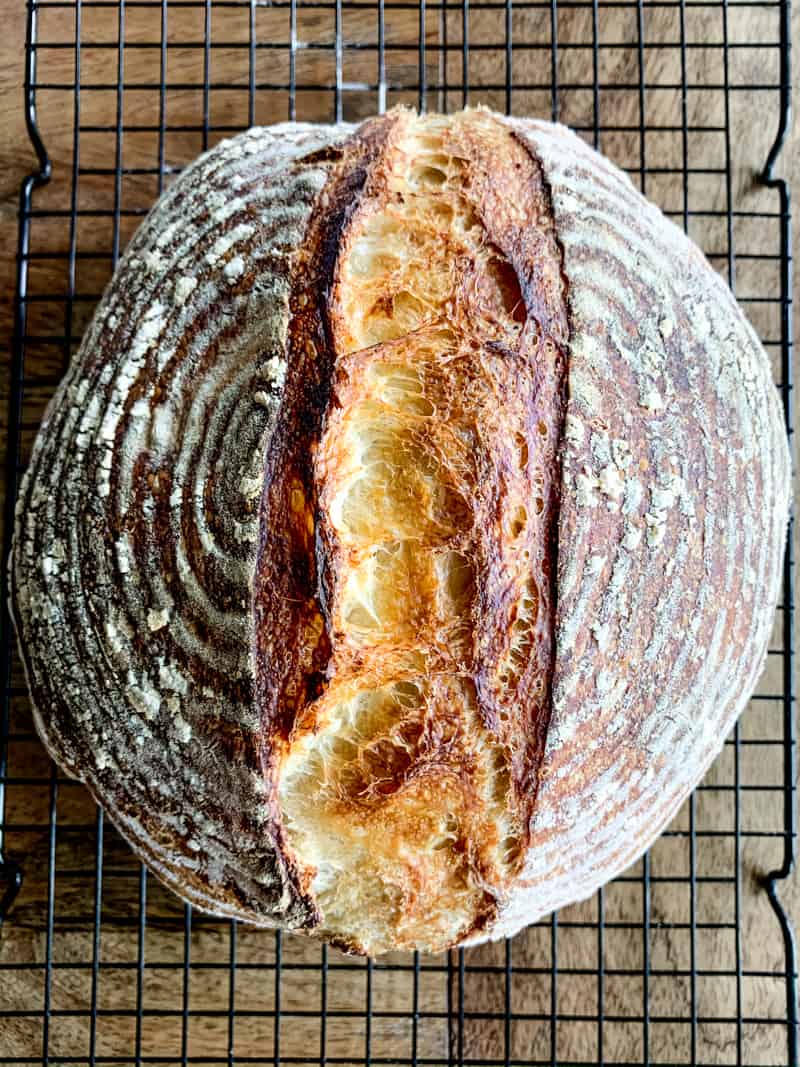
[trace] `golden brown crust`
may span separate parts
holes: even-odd
[[[555,589],[560,478],[560,453],[566,397],[566,366],[569,325],[561,253],[555,235],[549,194],[540,165],[529,149],[493,116],[478,112],[472,122],[453,123],[449,137],[466,158],[467,192],[490,240],[513,270],[528,319],[514,354],[521,371],[510,377],[496,397],[498,417],[496,455],[501,464],[494,478],[518,504],[532,500],[534,514],[525,535],[513,548],[524,553],[523,582],[535,576],[537,608],[536,620],[527,637],[526,654],[521,664],[509,663],[509,637],[515,633],[517,603],[500,593],[509,545],[501,541],[493,543],[495,582],[487,582],[487,590],[498,590],[482,602],[478,661],[483,678],[488,682],[486,723],[512,751],[512,776],[525,844],[537,793],[537,780],[550,714],[551,684],[555,655]],[[516,421],[522,428],[527,465],[519,478],[519,446],[510,452],[502,445]],[[508,676],[508,682],[497,690],[497,674]],[[498,501],[508,514],[514,514],[513,504]],[[518,599],[524,590],[517,582],[514,591]]]
[[[294,784],[300,759],[311,765],[324,743],[308,739],[337,732],[336,717],[349,708],[359,742],[348,756],[324,757],[318,804],[336,824],[336,840],[359,833],[383,835],[414,854],[407,862],[380,861],[380,891],[397,894],[391,937],[412,945],[426,923],[432,948],[475,933],[491,922],[524,855],[546,729],[553,662],[554,545],[567,326],[558,248],[548,227],[547,197],[537,163],[506,127],[480,112],[442,123],[399,113],[344,146],[339,172],[323,193],[305,255],[310,265],[294,303],[296,352],[268,462],[256,587],[257,669],[266,723],[272,721],[271,758],[288,742],[292,770],[281,773]],[[309,890],[327,856],[298,841],[292,783],[280,800]],[[461,923],[437,935],[430,912],[443,905],[445,889],[465,897]],[[327,249],[335,243],[338,256],[332,274]],[[377,600],[365,607],[364,584]],[[436,819],[446,808],[450,829]],[[375,910],[393,911],[383,898]]]
[[[314,535],[316,492],[310,460],[330,398],[333,363],[326,304],[341,235],[369,173],[370,167],[393,123],[377,120],[364,124],[345,141],[312,158],[328,166],[328,180],[317,201],[305,239],[294,260],[287,345],[289,366],[281,408],[265,459],[264,490],[260,506],[260,532],[252,599],[256,704],[261,722],[260,762],[267,785],[281,852],[288,855],[287,864],[294,888],[308,905],[310,926],[319,923],[319,913],[287,844],[277,796],[277,764],[299,710],[320,691],[330,651],[329,624],[325,613],[324,576],[319,570]]]
[[[691,242],[634,188],[626,176],[564,128],[530,120],[507,120],[541,160],[553,193],[552,209],[567,273],[572,328],[559,527],[557,632],[553,703],[529,853],[511,904],[496,926],[496,936],[508,934],[568,901],[582,899],[638,858],[674,815],[717,753],[749,698],[764,661],[779,588],[789,486],[786,438],[768,360],[726,285]]]
[[[330,402],[335,360],[328,317],[328,296],[342,235],[375,160],[391,132],[393,120],[367,122],[335,150],[327,184],[319,197],[303,244],[294,262],[288,344],[289,365],[280,412],[265,460],[264,491],[261,503],[260,539],[253,597],[257,701],[266,738],[265,759],[269,759],[274,741],[286,741],[299,711],[320,692],[330,652],[329,623],[326,610],[324,569],[320,569],[315,539],[317,488],[313,478],[312,458]]]
[[[766,356],[726,287],[693,246],[609,164],[562,127],[471,112],[446,118],[397,112],[350,131],[294,126],[252,131],[212,151],[178,180],[135,237],[42,426],[20,494],[13,551],[12,605],[40,734],[59,764],[82,778],[154,873],[198,907],[226,916],[313,932],[352,952],[439,948],[507,933],[591,892],[642,853],[698,780],[752,691],[765,654],[779,582],[789,480],[785,434]]]

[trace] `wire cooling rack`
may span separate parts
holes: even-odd
[[[765,679],[705,782],[646,858],[591,899],[528,929],[513,940],[437,957],[394,955],[376,962],[351,959],[308,941],[209,919],[183,906],[142,869],[81,787],[58,775],[35,736],[20,667],[6,617],[2,645],[3,697],[0,760],[0,1059],[4,1064],[764,1064],[797,1064],[797,989],[793,937],[777,893],[792,867],[795,841],[792,664],[792,562],[789,558]],[[772,174],[789,121],[789,2],[714,0],[517,0],[497,3],[189,0],[28,0],[25,99],[29,132],[40,163],[21,188],[16,336],[13,350],[5,550],[15,493],[41,414],[124,244],[159,192],[196,153],[248,125],[286,119],[356,119],[400,102],[447,111],[468,103],[565,120],[627,170],[636,184],[688,230],[732,284],[770,354],[791,428],[790,207],[788,186]]]

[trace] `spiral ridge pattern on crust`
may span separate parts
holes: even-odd
[[[265,454],[282,396],[293,253],[300,247],[328,176],[322,151],[343,140],[349,130],[287,124],[242,135],[219,146],[185,171],[137,232],[44,419],[20,493],[13,551],[12,605],[40,733],[57,762],[86,783],[152,869],[185,898],[214,913],[292,927],[314,925],[313,909],[293,886],[281,820],[261,766],[262,727],[253,697],[253,578]],[[543,166],[562,263],[571,326],[557,561],[557,625],[552,707],[524,870],[489,936],[507,935],[555,908],[588,895],[635,860],[665,826],[715,757],[762,671],[779,585],[790,481],[787,441],[767,357],[729,290],[691,241],[638,193],[623,174],[564,128],[526,120],[505,120]]]
[[[563,250],[572,330],[559,530],[557,640],[552,710],[528,857],[519,893],[498,925],[496,935],[508,933],[568,902],[585,898],[637,859],[665,827],[712,762],[747,701],[763,668],[779,588],[790,483],[789,459],[780,406],[765,353],[728,287],[685,234],[639,194],[625,175],[563,127],[520,119],[514,127],[541,160],[550,184],[556,230]]]
[[[294,923],[306,919],[287,893],[258,759],[251,656],[251,590],[265,450],[282,390],[288,317],[290,258],[302,241],[311,207],[326,179],[325,169],[294,161],[343,137],[346,129],[291,125],[257,130],[220,145],[185,171],[135,235],[45,419],[18,499],[13,610],[27,647],[51,647],[47,663],[30,654],[25,661],[41,731],[58,762],[87,783],[121,829],[144,853],[154,870],[200,905],[230,915],[244,913],[235,900],[247,898],[247,917]]]

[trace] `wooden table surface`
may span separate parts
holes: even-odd
[[[776,842],[747,839],[741,853],[741,959],[745,969],[764,974],[743,979],[741,1012],[747,1019],[741,1034],[744,1063],[785,1064],[785,1030],[763,1020],[785,1016],[784,984],[767,976],[782,967],[782,941],[758,878],[780,858]],[[696,870],[710,880],[698,887],[696,918],[710,927],[698,931],[694,961],[702,974],[695,989],[701,1022],[695,1035],[697,1063],[728,1063],[736,1060],[736,1026],[713,1021],[736,1013],[735,981],[711,973],[735,968],[736,938],[721,925],[730,918],[729,890],[714,891],[714,875],[732,872],[731,838],[702,838]],[[22,95],[25,19],[21,4],[0,0],[0,340],[6,353],[11,335],[19,183],[36,161],[25,132]],[[643,1054],[642,1024],[632,1021],[642,1008],[642,932],[623,928],[642,919],[641,883],[610,886],[605,897],[605,917],[620,924],[606,929],[603,955],[606,967],[604,1053],[608,1061],[639,1062]],[[668,924],[688,919],[687,893],[667,879],[688,869],[685,840],[671,837],[658,843],[651,858],[651,886],[650,1009],[655,1019],[688,1015],[690,947]],[[0,1006],[41,1011],[42,971],[2,971],[3,963],[43,960],[47,833],[9,834],[8,846],[26,865],[26,887],[0,937]],[[181,910],[170,894],[148,879],[147,961],[145,1007],[177,1012],[171,1020],[145,1018],[141,1050],[155,1059],[178,1054],[181,1037],[183,933]],[[513,943],[513,966],[531,969],[513,988],[513,1010],[529,1017],[514,1025],[510,1061],[549,1055],[550,965],[553,933],[547,926],[531,928]],[[275,964],[273,937],[241,927],[237,936],[236,1007],[256,1013],[238,1021],[233,1043],[236,1055],[273,1059],[273,1019],[273,981],[248,963]],[[319,948],[294,938],[283,940],[282,1010],[289,1013],[281,1035],[281,1054],[316,1061],[320,1024],[308,1015],[320,1007]],[[111,827],[106,827],[106,866],[101,958],[109,963],[137,960],[137,879],[124,875],[137,869]],[[597,934],[579,926],[597,916],[595,901],[563,911],[557,938],[559,966],[572,972],[558,980],[558,1011],[579,1016],[596,1010]],[[95,838],[88,834],[59,840],[59,864],[86,870],[86,880],[61,886],[53,952],[63,961],[87,959],[92,945],[91,904]],[[759,121],[758,93],[749,100],[739,93],[732,116],[733,190],[738,206],[756,210],[775,202],[752,182],[774,131],[775,99],[768,123]],[[372,1055],[407,1057],[410,1021],[386,1013],[410,1010],[412,981],[405,956],[396,957],[397,968],[372,975],[373,1019]],[[97,1003],[107,1010],[96,1036],[99,1055],[131,1055],[135,983],[130,970],[102,971]],[[66,95],[41,100],[43,130],[54,163],[53,182],[33,203],[63,205],[71,154],[72,120]],[[465,1009],[501,1014],[504,1006],[503,945],[475,950],[468,959],[477,968],[464,976]],[[419,985],[418,1056],[441,1057],[446,1047],[447,982],[438,971],[424,971]],[[706,780],[720,789],[699,794],[693,816],[696,828],[730,830],[732,758],[728,749]],[[329,953],[328,1009],[363,1011],[366,975],[362,963],[345,970],[343,957]],[[230,994],[227,969],[207,968],[192,973],[191,1007],[225,1014]],[[502,1023],[492,1019],[467,1021],[463,1036],[465,1056],[475,1063],[503,1056]],[[35,1054],[41,1040],[41,1018],[0,1019],[0,1058]],[[653,1062],[690,1062],[688,1026],[655,1021],[648,1032]],[[365,1019],[341,1015],[329,1021],[326,1034],[328,1054],[362,1062]],[[597,1026],[578,1019],[559,1028],[557,1060],[563,1064],[598,1055]],[[224,1055],[230,1038],[226,1019],[204,1014],[191,1019],[189,1055]],[[231,935],[227,923],[198,924],[190,938],[193,963],[227,962]],[[739,780],[781,783],[781,749],[743,747]],[[9,818],[22,825],[46,823],[47,791],[33,787],[8,793]],[[53,1021],[53,1056],[82,1056],[87,1046],[87,1019],[65,1016]],[[53,1007],[86,1006],[90,994],[89,973],[64,969],[53,975]],[[92,823],[93,807],[81,787],[63,787],[59,801],[59,825]],[[780,818],[774,794],[745,795],[744,818],[769,825]],[[16,774],[47,775],[42,748],[33,742],[19,748]],[[108,138],[84,136],[82,165],[109,165],[113,148]],[[152,54],[132,49],[126,55],[126,80],[152,79]],[[54,261],[35,276],[38,291],[64,292],[64,261]],[[719,20],[689,12],[695,47],[719,38]],[[633,41],[625,14],[606,9],[602,28],[607,40]],[[756,39],[768,32],[762,12],[753,7],[750,25],[737,13],[736,40]],[[126,184],[126,205],[148,206],[156,192],[152,182],[144,178]],[[172,138],[167,148],[173,162],[185,162],[200,149],[199,135]],[[83,181],[84,203],[108,203],[108,178],[98,175]],[[648,121],[669,121],[675,94],[650,94]],[[266,92],[258,104],[257,122],[285,118],[285,102]],[[604,62],[602,78],[623,78],[636,57],[624,50]],[[78,234],[83,249],[107,249],[111,233],[101,223]],[[153,140],[130,137],[127,166],[153,159]],[[667,14],[648,8],[646,28],[654,41],[672,33]],[[242,125],[244,96],[221,105],[213,121]],[[71,77],[69,51],[46,56],[48,79]],[[648,164],[674,161],[675,140],[653,138]],[[746,232],[739,242],[758,251],[777,251],[773,233]],[[663,204],[676,192],[668,177],[652,176],[647,191]],[[608,93],[603,105],[629,122],[635,101]],[[418,14],[409,11],[390,27],[399,40],[411,40]],[[586,106],[577,93],[565,101],[565,121],[585,122]],[[742,737],[760,737],[763,713],[752,707],[743,721]],[[796,877],[781,890],[792,914],[800,920],[800,888]],[[87,100],[88,119],[108,122],[113,100]],[[608,134],[602,147],[617,159],[630,149],[626,135]],[[177,79],[189,78],[198,58],[188,50],[176,53]],[[189,10],[170,31],[197,39],[202,33]],[[0,382],[0,441],[5,444],[8,360]],[[197,93],[174,93],[177,114],[196,114]],[[491,66],[502,59],[489,53],[473,70],[476,81],[493,81]],[[721,205],[719,188],[692,183],[692,196]],[[783,156],[781,172],[791,179],[797,141],[793,138]],[[545,106],[540,96],[518,94],[517,107],[534,111]],[[63,234],[39,230],[35,239],[63,250]],[[49,367],[47,354],[33,348],[28,373]],[[82,275],[87,284],[103,285],[108,263]],[[778,667],[773,661],[760,691],[780,686]],[[220,33],[228,38],[243,30],[232,11]],[[652,74],[675,78],[669,51],[660,72],[655,58]],[[134,99],[129,121],[141,121],[149,106]],[[719,100],[692,102],[696,120]],[[563,79],[584,80],[578,57]],[[743,77],[759,80],[758,58],[755,54]],[[312,110],[320,104],[311,94],[298,105]],[[214,62],[236,64],[237,56],[222,53]],[[688,807],[675,824],[688,829]],[[98,41],[109,27],[91,24]],[[77,326],[86,321],[90,306],[77,313]],[[536,60],[522,53],[516,70]],[[501,105],[495,93],[474,96]],[[567,43],[572,26],[558,25]],[[520,32],[538,32],[522,20]],[[714,235],[694,233],[708,245]],[[87,66],[100,61],[87,50]]]

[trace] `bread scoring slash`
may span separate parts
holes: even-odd
[[[289,842],[328,937],[374,952],[400,946],[438,950],[493,922],[526,850],[547,721],[553,661],[555,519],[568,328],[560,263],[538,164],[512,131],[480,111],[451,119],[405,115],[378,124],[384,139],[360,172],[365,176],[355,206],[349,182],[365,136],[361,130],[343,145],[295,282],[304,313],[292,324],[286,392],[267,456],[259,553],[254,590],[257,691],[264,721],[280,725],[266,746]],[[324,255],[335,227],[336,258]]]
[[[624,175],[562,127],[472,110],[446,117],[399,110],[355,128],[289,125],[249,131],[201,157],[157,204],[132,241],[42,425],[20,493],[12,561],[12,605],[41,737],[60,766],[84,781],[146,864],[185,899],[210,912],[311,933],[353,951],[438,950],[508,933],[592,891],[635,860],[665,826],[719,750],[762,670],[778,589],[788,508],[789,462],[784,427],[766,356],[727,287],[688,239],[635,191]]]

